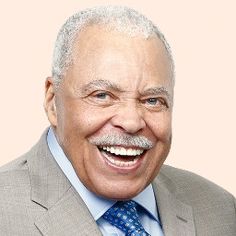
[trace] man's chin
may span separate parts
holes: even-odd
[[[118,201],[122,201],[129,200],[133,198],[139,194],[137,193],[133,194],[129,194],[125,193],[124,194],[120,193],[114,193],[116,194],[112,193],[114,194],[110,194],[102,196],[101,197],[111,200]]]
[[[104,188],[103,191],[96,191],[95,194],[107,199],[118,201],[118,200],[122,201],[131,199],[138,195],[146,186],[138,188],[132,188],[129,186],[119,186],[116,183],[116,185],[111,187],[106,191]]]

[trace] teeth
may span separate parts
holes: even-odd
[[[126,162],[128,161],[123,162],[125,161],[114,160],[112,157],[108,156],[105,152],[104,155],[109,162],[117,166],[122,167],[128,167],[133,165],[137,162],[139,158],[138,157],[131,161]]]
[[[115,148],[111,147],[110,150],[111,153],[115,153]]]
[[[106,158],[111,164],[121,167],[128,167],[133,165],[138,161],[139,157],[144,151],[145,150],[130,148],[118,147],[112,146],[114,147],[106,146],[100,146],[100,149],[107,151],[103,153]],[[113,159],[112,156],[107,155],[107,152],[109,152],[116,155],[125,156],[129,156],[133,157],[137,156],[137,157],[130,161],[125,160],[125,161]]]
[[[130,148],[126,149],[123,147],[114,147],[102,146],[101,148],[106,151],[116,155],[127,156],[135,156],[140,155],[145,151],[143,150]]]
[[[121,155],[126,155],[126,151],[125,148],[121,148]]]

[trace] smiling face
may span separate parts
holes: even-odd
[[[54,90],[53,79],[49,78],[46,83],[46,89],[45,108],[58,140],[68,158],[71,162],[79,178],[88,189],[98,195],[112,199],[128,199],[134,197],[146,187],[155,177],[169,152],[171,140],[171,122],[173,87],[171,77],[171,66],[165,48],[156,36],[145,39],[141,37],[130,37],[124,34],[116,32],[108,32],[99,27],[91,26],[79,34],[79,44],[74,46],[73,63],[57,90]]]

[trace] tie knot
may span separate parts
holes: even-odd
[[[111,224],[115,226],[124,232],[128,236],[144,236],[149,235],[144,229],[139,220],[139,219],[136,207],[137,207],[137,203],[131,200],[129,201],[119,201],[110,208],[103,216],[104,220],[105,219]]]
[[[119,210],[123,212],[129,212],[129,211],[133,213],[135,212],[136,214],[137,210],[136,208],[137,204],[137,203],[131,200],[129,201],[118,201],[111,209],[110,207],[111,211],[119,211]]]

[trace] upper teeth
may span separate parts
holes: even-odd
[[[101,147],[102,149],[114,154],[118,155],[129,156],[136,156],[141,154],[145,151],[144,150],[129,148],[127,149],[123,147],[116,147],[105,146]]]

